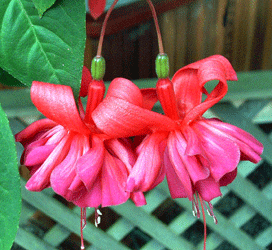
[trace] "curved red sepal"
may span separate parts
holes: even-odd
[[[97,19],[104,11],[106,4],[106,0],[88,0],[88,5],[90,12],[91,16],[95,19]]]
[[[143,100],[143,97],[139,88],[130,81],[122,78],[116,78],[110,85],[106,98],[97,107],[92,114],[93,119],[98,128],[108,135],[115,137],[128,137],[148,133],[152,131],[168,131],[173,130],[176,126],[175,122],[166,116],[156,113],[144,108],[143,105],[150,106],[149,104],[143,104],[147,102]]]
[[[82,121],[78,111],[76,105],[71,87],[62,85],[57,85],[48,83],[33,81],[31,89],[31,97],[32,101],[39,111],[48,118],[53,121],[61,125],[69,130],[74,131],[81,133],[89,134],[91,132],[87,127]]]
[[[184,118],[183,123],[185,125],[189,123],[199,116],[203,115],[203,113],[211,107],[222,99],[227,92],[228,88],[227,84],[227,80],[238,80],[235,72],[228,60],[224,57],[219,55],[212,56],[186,66],[177,71],[172,80],[174,87],[175,93],[177,98],[177,102],[180,113],[180,115]],[[219,81],[217,85],[209,95],[203,86],[208,82],[213,80],[217,80]],[[202,93],[208,94],[206,100],[201,104]]]

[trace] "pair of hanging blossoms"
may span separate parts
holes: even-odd
[[[194,213],[199,217],[199,211],[198,198],[208,202],[210,206],[209,212],[215,219],[210,202],[213,198],[221,196],[220,187],[230,184],[236,178],[238,162],[242,160],[248,160],[254,163],[260,162],[263,145],[248,133],[237,127],[223,122],[218,119],[205,119],[202,115],[211,107],[222,99],[227,92],[227,80],[237,80],[236,74],[228,60],[222,56],[215,55],[186,66],[177,71],[171,81],[162,69],[158,68],[159,78],[156,88],[156,93],[164,111],[165,115],[159,114],[144,107],[145,100],[140,89],[130,81],[122,78],[113,79],[105,99],[101,102],[93,113],[92,117],[98,128],[109,136],[126,137],[145,136],[136,149],[137,159],[128,177],[126,188],[127,192],[144,192],[150,190],[160,183],[166,177],[172,198],[187,198],[192,201]],[[205,83],[216,79],[218,83],[211,93],[206,92]],[[206,99],[202,102],[202,94],[206,94]]]
[[[31,177],[25,187],[31,191],[40,191],[51,186],[54,191],[66,199],[81,207],[81,246],[84,250],[83,229],[86,223],[86,207],[96,207],[95,223],[99,225],[99,206],[119,205],[131,198],[138,207],[146,204],[143,193],[154,188],[166,177],[172,198],[187,198],[193,203],[193,214],[200,218],[199,200],[203,210],[203,200],[208,202],[209,208],[204,204],[209,214],[217,221],[212,210],[211,200],[221,195],[220,187],[230,184],[236,178],[238,162],[248,160],[254,163],[260,162],[263,145],[248,133],[239,128],[216,119],[207,119],[202,116],[207,110],[222,99],[227,92],[227,80],[237,80],[236,74],[228,60],[222,56],[215,55],[191,64],[180,69],[171,80],[167,76],[167,70],[160,66],[160,59],[156,68],[159,79],[155,88],[141,90],[129,80],[122,78],[116,78],[111,83],[104,99],[105,87],[102,79],[104,74],[104,65],[95,59],[92,65],[95,75],[94,80],[87,68],[83,68],[81,91],[77,106],[70,87],[34,81],[31,88],[31,98],[37,109],[48,118],[37,121],[15,136],[16,140],[22,143],[25,149],[20,162],[30,170]],[[218,83],[211,93],[206,92],[205,83],[216,79]],[[150,111],[159,99],[165,115]],[[85,112],[80,98],[88,95]],[[204,249],[206,249],[206,224],[203,212],[204,224]],[[206,94],[206,99],[202,102],[202,94]]]
[[[30,170],[31,177],[25,187],[31,191],[39,191],[51,186],[54,191],[68,200],[81,207],[92,207],[117,205],[126,202],[130,197],[138,207],[146,203],[142,192],[150,190],[160,183],[166,176],[172,198],[187,198],[193,202],[194,211],[199,216],[198,197],[208,202],[221,195],[220,187],[228,185],[236,178],[238,161],[247,160],[257,164],[263,149],[263,145],[247,132],[217,119],[206,119],[201,115],[225,96],[227,92],[227,80],[237,80],[236,74],[228,60],[222,56],[216,55],[191,64],[179,70],[171,80],[163,75],[158,81],[155,89],[140,89],[129,80],[122,78],[117,78],[112,81],[105,99],[103,100],[105,89],[103,81],[92,79],[90,72],[84,66],[80,96],[88,95],[86,113],[79,97],[78,110],[70,87],[34,81],[31,90],[31,98],[34,104],[47,118],[33,123],[23,131],[16,135],[16,140],[22,143],[25,149],[20,162]],[[211,93],[207,92],[204,85],[211,80],[218,80],[218,83]],[[158,99],[166,115],[150,111]],[[202,102],[203,93],[208,97]]]

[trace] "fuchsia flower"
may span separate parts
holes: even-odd
[[[90,72],[84,67],[80,96],[84,96],[88,93],[86,113],[85,114],[80,99],[79,102],[80,113],[79,113],[73,96],[72,89],[68,86],[56,85],[40,82],[33,82],[31,89],[31,98],[34,104],[40,112],[49,119],[38,120],[16,135],[16,140],[22,143],[25,149],[21,159],[21,163],[27,166],[30,171],[31,177],[26,184],[26,188],[31,191],[40,191],[45,188],[52,187],[54,191],[68,200],[81,207],[92,207],[116,205],[126,202],[127,198],[132,198],[136,205],[139,206],[146,204],[144,196],[141,192],[131,193],[125,190],[127,178],[136,160],[136,156],[132,149],[130,139],[113,138],[102,133],[95,125],[90,115],[96,107],[103,99],[105,88],[103,81],[92,80]]]
[[[230,184],[236,178],[237,166],[240,160],[247,160],[257,163],[260,159],[263,148],[262,144],[248,133],[232,125],[223,122],[217,119],[205,119],[202,115],[211,107],[222,99],[227,92],[227,80],[237,80],[236,74],[228,60],[222,56],[215,55],[191,64],[177,71],[172,80],[166,79],[159,79],[156,87],[158,98],[166,115],[162,115],[144,108],[141,91],[131,81],[121,78],[117,78],[111,83],[106,97],[93,113],[92,116],[98,128],[110,136],[125,137],[141,135],[145,134],[146,136],[136,150],[138,158],[128,178],[127,191],[148,191],[161,182],[166,175],[172,199],[186,197],[193,201],[194,209],[198,214],[199,210],[196,199],[198,194],[203,200],[208,202],[221,195],[220,187]],[[211,80],[218,80],[217,84],[211,93],[207,92],[204,85]],[[204,93],[207,97],[202,103],[202,97]]]

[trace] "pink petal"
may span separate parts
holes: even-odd
[[[181,157],[182,153],[182,150],[184,153],[185,149],[185,145],[181,145],[181,143],[177,143],[176,133],[172,131],[169,135],[167,145],[169,156],[170,161],[173,169],[177,177],[183,185],[183,187],[190,201],[193,197],[193,191],[191,181],[191,179],[188,172],[186,168],[186,167],[187,162],[190,166],[190,163],[197,164],[197,162],[193,162],[194,158],[193,157],[189,158],[187,156],[187,159]],[[168,183],[174,180],[172,179],[167,181],[169,182]],[[168,169],[166,169],[166,172],[168,172]],[[174,176],[172,172],[172,177]],[[192,176],[195,177],[195,175]]]
[[[143,193],[141,192],[132,192],[134,193],[130,193],[130,198],[132,199],[136,206],[142,206],[147,204],[146,200]]]
[[[205,152],[205,155],[201,155],[208,160],[211,173],[212,177],[218,182],[225,174],[233,171],[237,166],[239,162],[240,158],[240,152],[239,148],[236,143],[235,143],[224,135],[220,134],[213,130],[209,130],[205,127],[199,122],[195,122],[192,127],[198,135],[201,141],[203,151]]]
[[[26,188],[31,191],[40,191],[50,186],[50,176],[54,168],[59,164],[60,164],[67,154],[70,146],[71,138],[68,137],[70,136],[65,136],[62,140],[56,147],[50,155],[44,162],[40,167],[32,176],[28,181],[26,185]]]
[[[34,122],[26,128],[19,133],[15,135],[15,140],[18,142],[22,143],[23,146],[25,146],[32,141],[33,137],[35,137],[39,132],[50,129],[57,125],[55,122],[49,119],[42,119],[35,122]]]
[[[80,139],[75,137],[71,143],[71,145],[68,153],[65,158],[60,164],[55,167],[51,174],[50,178],[51,186],[55,192],[62,196],[68,200],[70,201],[76,198],[76,197],[73,192],[72,192],[68,189],[71,184],[76,176],[76,174],[75,165],[77,160],[80,156],[81,154],[80,143]]]
[[[42,164],[49,156],[52,152],[55,149],[56,145],[46,145],[44,146],[40,146],[33,149],[25,154],[24,162],[23,164],[27,166],[30,166]]]
[[[175,131],[169,135],[169,140],[172,140],[172,144],[173,142],[176,149],[176,153],[178,153],[179,157],[187,171],[193,183],[195,183],[200,180],[205,179],[210,175],[210,172],[208,168],[204,165],[202,163],[199,158],[199,156],[192,156],[186,155],[187,145],[187,143],[179,131]]]
[[[166,175],[169,189],[171,196],[173,199],[178,198],[187,198],[188,196],[188,195],[179,177],[174,169],[174,168],[169,158],[169,153],[167,147],[164,154],[164,159],[163,164],[166,170]]]
[[[236,178],[237,174],[237,167],[235,170],[226,174],[221,178],[219,182],[220,186],[226,186],[228,185]]]
[[[131,171],[132,167],[136,161],[136,155],[131,146],[131,144],[123,139],[113,139],[105,141],[105,145],[106,144],[108,149],[118,157],[125,165],[127,169],[127,171]]]
[[[86,189],[82,190],[80,195],[81,195],[79,199],[75,200],[73,200],[73,203],[78,206],[81,207],[85,208],[86,207],[97,207],[101,205],[102,201],[102,191],[101,176],[97,178],[93,185],[92,189],[89,191]]]
[[[211,176],[204,180],[202,180],[196,183],[195,188],[202,198],[204,200],[208,202],[217,197],[221,196],[222,194],[220,190],[220,187],[218,182],[216,182]]]
[[[76,105],[71,87],[62,85],[57,85],[48,83],[33,81],[31,89],[31,97],[32,101],[39,111],[48,118],[52,120],[61,125],[69,130],[75,131],[81,133],[89,134],[90,132],[86,125],[82,121],[78,111]]]
[[[81,157],[78,160],[76,166],[76,170],[78,175],[83,182],[89,192],[93,187],[93,185],[96,180],[97,179],[100,172],[101,171],[104,158],[104,151],[105,153],[104,145],[102,140],[96,136],[92,136],[92,148]]]
[[[161,182],[163,180],[162,175],[164,176],[164,171],[162,167],[162,156],[164,148],[160,147],[160,145],[164,139],[165,140],[167,135],[163,133],[156,133],[151,135],[145,140],[144,140],[142,145],[140,145],[141,149],[139,153],[138,158],[129,176],[127,183],[127,190],[131,192],[143,191],[147,191],[154,187],[154,183],[158,184],[158,178]]]
[[[197,135],[194,131],[190,126],[187,126],[186,128],[182,130],[182,134],[183,134],[187,142],[187,146],[186,149],[185,154],[191,156],[195,155],[199,155],[203,153],[203,149],[202,148],[201,143]]]
[[[209,126],[209,129],[220,131],[225,134],[225,136],[229,138],[235,142],[239,147],[241,151],[242,155],[241,156],[241,160],[248,160],[254,163],[258,163],[261,159],[260,155],[262,154],[263,150],[263,145],[250,134],[247,132],[235,126],[213,119],[208,119],[201,122],[205,126]]]
[[[102,174],[101,178],[102,184],[102,205],[103,207],[107,206],[118,205],[123,203],[126,202],[130,195],[129,192],[126,192],[125,189],[127,174],[125,166],[121,161],[116,158],[112,156],[107,152],[105,152],[105,156],[104,165],[102,169]]]
[[[88,0],[88,4],[91,16],[95,19],[97,19],[104,11],[106,4],[106,0]]]

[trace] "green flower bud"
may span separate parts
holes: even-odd
[[[102,56],[100,57],[94,57],[91,64],[91,73],[94,80],[102,80],[105,74],[105,69],[106,65],[105,60]]]
[[[163,79],[168,78],[169,74],[169,59],[167,55],[168,54],[159,54],[156,59],[155,65],[156,73],[158,78]]]

